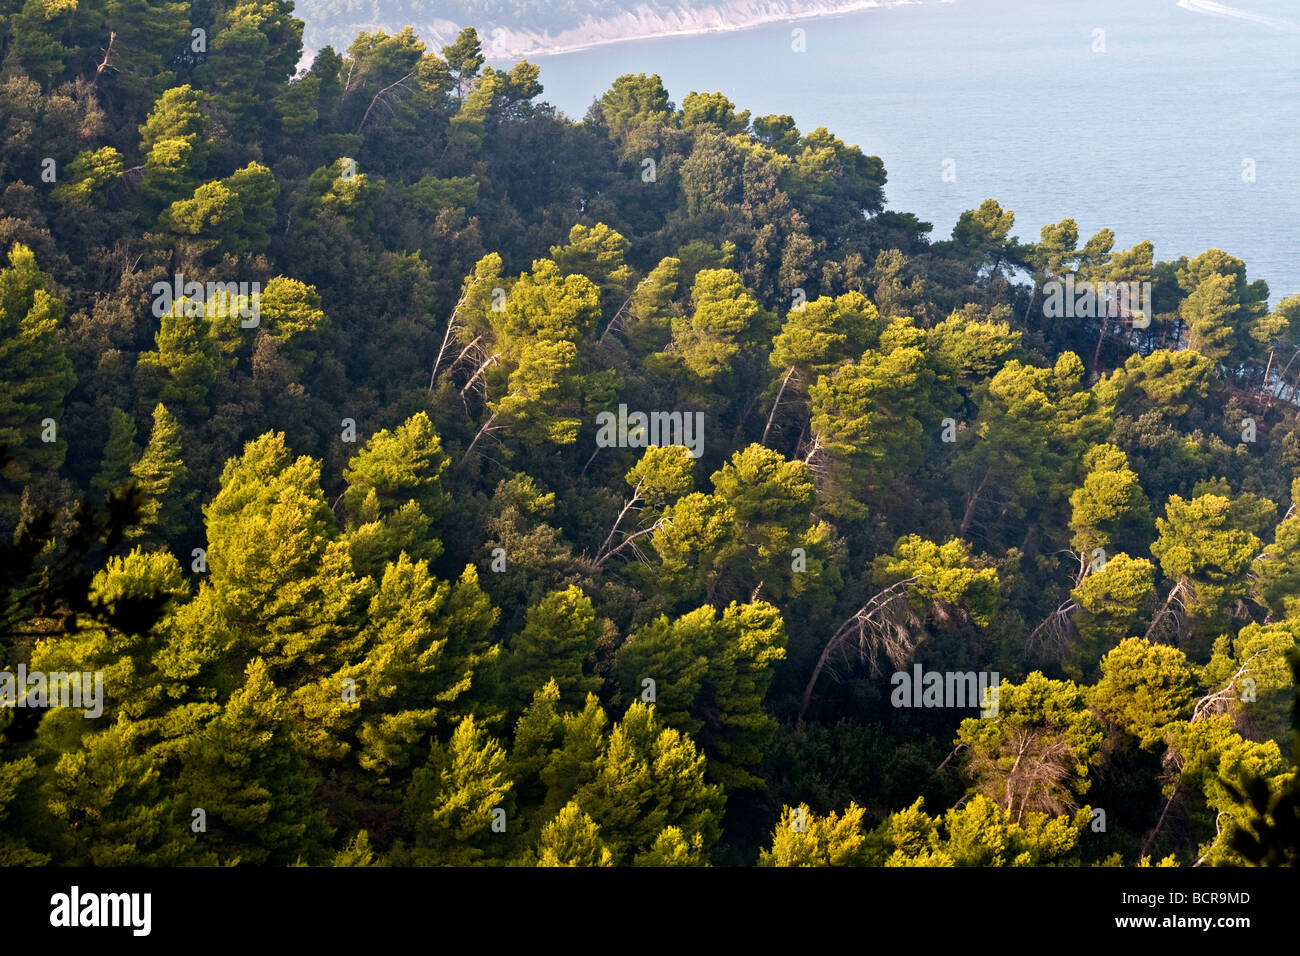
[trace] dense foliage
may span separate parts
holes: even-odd
[[[1278,301],[1226,251],[1159,262],[1149,242],[1118,251],[1108,229],[1083,242],[1070,218],[1019,241],[1011,211],[988,199],[939,242],[915,216],[885,209],[885,166],[823,128],[804,133],[790,116],[751,116],[715,92],[672,103],[657,76],[621,76],[579,123],[545,105],[537,67],[487,68],[472,30],[435,54],[409,31],[365,33],[295,77],[303,29],[287,0],[3,0],[0,10],[0,558],[0,668],[103,674],[103,710],[0,708],[0,864],[960,865],[1210,863],[1295,859],[1268,807],[1294,815],[1295,771],[1288,761],[1289,654],[1300,633],[1300,438],[1294,396],[1300,372],[1300,296]],[[1050,303],[1063,283],[1151,283],[1148,307],[1062,313]],[[989,677],[980,699],[947,700],[952,674]],[[950,675],[936,702],[920,674]]]

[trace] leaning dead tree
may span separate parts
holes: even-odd
[[[482,375],[492,366],[499,363],[500,353],[496,352],[485,357],[460,391],[462,401],[475,385],[479,384],[486,398],[486,388],[480,385]],[[467,350],[480,340],[476,339]]]
[[[785,391],[791,380],[797,376],[797,367],[792,365],[785,374],[775,399],[759,443],[765,445]]]
[[[1066,649],[1078,635],[1078,630],[1072,617],[1079,606],[1073,599],[1069,599],[1060,605],[1031,631],[1026,640],[1025,653],[1030,654],[1040,645],[1058,658],[1063,658]]]
[[[371,112],[377,104],[381,103],[392,113],[394,109],[385,97],[391,91],[399,87],[404,91],[410,91],[405,84],[415,76],[416,72],[412,71],[379,91],[375,94],[365,112],[355,132],[359,135]]]
[[[467,395],[480,393],[485,407],[490,407],[487,386],[483,378],[484,373],[492,366],[499,364],[500,352],[489,353],[481,346],[482,336],[476,336],[461,352],[459,356],[450,364],[453,369],[468,356],[478,366],[460,391],[459,395],[468,416],[470,414]],[[498,430],[504,426],[495,424],[499,414],[499,406],[479,428],[465,452],[465,460],[483,436]]]
[[[116,73],[116,68],[112,67],[110,62],[116,35],[115,31],[110,31],[109,38],[109,42],[107,48],[102,48],[103,58],[97,67],[91,85],[96,87],[101,75],[107,69],[113,69]]]
[[[444,355],[455,333],[459,311],[464,304],[470,287],[467,285],[454,307],[446,328],[442,342],[433,364],[429,386],[429,391],[433,389],[436,377]],[[468,345],[461,354],[462,358],[469,349]],[[478,343],[477,336],[471,345]]]
[[[1251,663],[1265,651],[1260,650],[1243,662],[1234,674],[1219,689],[1210,692],[1198,699],[1194,707],[1190,722],[1194,723],[1212,715],[1225,712],[1229,701],[1238,700],[1237,684],[1246,674]],[[1181,781],[1181,774],[1187,758],[1173,746],[1167,749],[1162,761],[1165,779],[1172,780],[1173,784],[1156,825],[1145,840],[1141,851],[1144,856],[1162,829],[1169,810],[1184,790]],[[1194,865],[1200,865],[1209,853],[1209,849]],[[1220,835],[1216,817],[1216,844]]]
[[[1216,828],[1216,834],[1214,839],[1204,853],[1192,864],[1193,868],[1200,867],[1209,857],[1218,844],[1224,833],[1223,826],[1223,821],[1225,817],[1231,822],[1231,815],[1225,811],[1221,811],[1216,814],[1215,822]]]
[[[1161,832],[1170,809],[1181,795],[1184,789],[1181,780],[1182,771],[1185,765],[1185,757],[1173,747],[1168,747],[1161,761],[1162,769],[1161,780],[1172,781],[1172,787],[1169,791],[1160,815],[1153,829],[1145,838],[1140,851],[1140,856],[1147,856],[1149,849]]]
[[[977,790],[1012,814],[1016,823],[1022,823],[1025,813],[1038,812],[1059,815],[1075,811],[1078,805],[1070,785],[1077,776],[1077,759],[1068,741],[1057,733],[1041,727],[1025,727],[1010,732],[1004,749],[992,753],[975,748],[967,771],[977,783]],[[1010,766],[1005,765],[1009,758],[1013,758]]]
[[[1265,651],[1259,650],[1245,661],[1221,688],[1206,694],[1196,702],[1190,722],[1195,722],[1208,716],[1225,712],[1229,701],[1240,699],[1237,689],[1238,682],[1245,676],[1251,663]]]
[[[454,345],[465,341],[474,330],[462,322],[462,311],[470,301],[479,283],[485,281],[481,276],[471,275],[466,280],[448,321],[441,344],[432,366],[429,389],[432,390],[445,356]],[[468,358],[475,364],[476,370],[461,390],[462,399],[487,369],[499,359],[499,353],[491,353],[484,345],[484,334],[475,334],[446,368],[454,372]]]
[[[1165,630],[1171,629],[1175,640],[1181,631],[1186,611],[1186,600],[1196,597],[1194,591],[1185,580],[1180,580],[1170,591],[1161,607],[1156,613],[1143,637],[1148,642]]]
[[[637,543],[638,539],[653,533],[668,524],[667,518],[661,514],[655,522],[630,533],[625,533],[622,541],[615,546],[614,542],[625,517],[634,510],[640,511],[636,506],[644,500],[641,494],[644,484],[643,478],[635,487],[631,498],[626,501],[607,537],[588,564],[592,571],[598,570],[607,560],[624,550],[630,548],[633,555],[643,563],[650,563]]]
[[[806,446],[802,446],[797,450],[796,455],[803,455],[803,462],[808,465],[816,473],[819,466],[823,466],[820,455],[823,450],[821,435],[814,433]]]
[[[856,650],[858,658],[869,665],[873,675],[880,675],[879,659],[882,654],[896,668],[901,668],[911,659],[916,647],[914,632],[921,622],[908,600],[907,587],[919,580],[916,575],[897,582],[879,592],[841,625],[824,647],[804,691],[797,722],[802,725],[816,684],[832,658],[837,653],[844,654],[850,649]]]
[[[1041,642],[1047,652],[1053,654],[1059,659],[1063,659],[1065,651],[1071,642],[1078,637],[1078,629],[1074,621],[1074,615],[1080,606],[1072,597],[1064,601],[1031,631],[1026,640],[1025,653],[1030,655]],[[1076,590],[1094,567],[1084,552],[1066,549],[1065,553],[1077,559],[1078,565],[1072,588]]]
[[[602,344],[609,332],[623,329],[631,306],[637,294],[646,284],[649,280],[649,275],[641,280],[620,306],[597,340],[598,345]]]
[[[475,434],[471,442],[466,449],[462,460],[468,460],[470,454],[481,438],[486,434],[491,434],[499,430],[504,426],[496,425],[495,423],[499,413],[494,411]]]

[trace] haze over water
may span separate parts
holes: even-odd
[[[539,59],[545,99],[577,119],[620,73],[659,73],[676,103],[692,90],[721,91],[753,115],[790,113],[805,133],[821,125],[886,162],[888,207],[934,223],[933,239],[947,239],[959,214],[991,196],[1016,213],[1016,236],[1036,241],[1042,225],[1074,216],[1083,241],[1100,227],[1115,229],[1117,250],[1150,238],[1158,261],[1217,247],[1246,260],[1249,279],[1266,278],[1273,303],[1300,290],[1300,6],[1281,0],[1244,0],[1231,6],[1199,0],[958,0],[879,9],[728,33],[634,41]],[[792,53],[791,32],[797,26],[806,32],[806,53]],[[940,173],[948,157],[956,163],[956,182],[944,182]],[[1245,159],[1255,160],[1255,182],[1242,181]],[[1105,53],[1093,51],[1097,29],[1104,30]]]

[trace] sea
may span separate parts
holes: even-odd
[[[1160,261],[1220,248],[1245,261],[1249,280],[1266,279],[1272,303],[1300,291],[1300,4],[1292,0],[1238,0],[1231,5],[1202,0],[951,0],[897,5],[732,31],[627,41],[531,59],[541,67],[542,98],[576,120],[621,73],[658,73],[676,103],[691,91],[720,91],[752,114],[791,114],[805,133],[821,126],[885,162],[887,207],[933,223],[932,239],[947,239],[960,213],[991,197],[1015,212],[1015,236],[1033,242],[1043,226],[1073,216],[1084,241],[1101,227],[1115,230],[1117,250],[1149,238]]]

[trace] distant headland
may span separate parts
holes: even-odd
[[[541,3],[505,18],[499,4],[485,5],[478,13],[476,0],[430,6],[408,2],[377,4],[368,11],[337,12],[332,0],[299,0],[297,11],[307,24],[305,42],[308,59],[328,43],[341,52],[360,30],[396,32],[408,23],[432,51],[453,42],[463,26],[474,26],[478,31],[485,57],[494,60],[549,56],[630,40],[736,31],[771,23],[844,14],[874,8],[917,4],[921,0],[723,0],[699,4],[650,0],[635,3],[612,0],[591,4],[593,12],[576,21],[571,14],[549,13]]]

